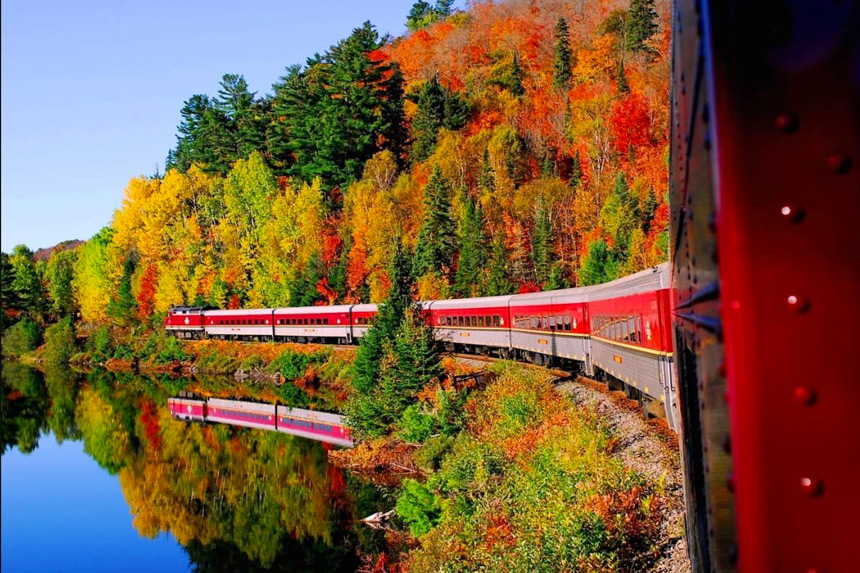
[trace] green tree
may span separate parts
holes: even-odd
[[[123,273],[119,285],[116,296],[112,298],[108,306],[108,315],[114,320],[120,324],[129,324],[136,318],[137,308],[137,301],[133,293],[132,286],[132,277],[134,273],[135,267],[134,261],[129,257],[123,265]]]
[[[47,299],[41,276],[33,258],[33,254],[25,245],[18,245],[13,250],[10,261],[14,273],[12,283],[12,287],[20,303],[21,309],[27,312],[34,318],[40,317],[47,309]]]
[[[455,224],[451,214],[450,189],[437,164],[425,189],[424,198],[424,211],[416,245],[413,270],[414,276],[419,277],[430,271],[442,271],[449,270],[452,266],[452,261],[455,248]]]
[[[51,302],[51,310],[57,317],[74,316],[77,309],[72,282],[74,278],[74,270],[77,259],[77,253],[74,249],[65,251],[55,251],[48,260],[46,271],[46,276],[48,283],[48,290]]]
[[[631,0],[629,12],[629,19],[627,24],[628,30],[629,44],[631,49],[639,51],[647,52],[651,50],[646,44],[656,33],[658,29],[658,15],[655,8],[655,0]]]
[[[422,161],[431,155],[436,145],[438,131],[442,127],[445,115],[445,92],[438,81],[438,77],[434,75],[432,79],[423,85],[417,98],[417,107],[415,116],[412,122],[412,135],[413,139],[412,158],[414,162]]]
[[[551,266],[552,268],[548,279],[543,289],[548,291],[568,288],[571,286],[564,275],[564,271],[561,263],[557,262]]]
[[[2,353],[4,357],[19,357],[38,348],[41,341],[41,330],[38,323],[25,316],[7,329],[2,338]]]
[[[44,354],[46,363],[51,366],[57,366],[66,365],[76,352],[74,324],[71,317],[66,317],[46,329],[45,334],[45,352]]]
[[[525,94],[525,90],[523,84],[523,71],[520,64],[518,55],[514,51],[501,56],[496,64],[491,68],[489,76],[486,84],[508,90],[512,94],[516,96],[521,96]]]
[[[592,242],[589,246],[588,251],[581,265],[578,276],[578,286],[586,286],[599,284],[613,280],[617,278],[619,265],[610,251],[605,241],[601,240],[597,240]]]
[[[603,229],[613,238],[613,250],[616,254],[619,262],[626,262],[628,254],[631,234],[638,225],[639,217],[639,204],[637,199],[630,191],[623,173],[619,172],[612,192],[602,207],[600,214],[600,219]]]
[[[582,170],[580,153],[578,149],[577,149],[574,154],[570,175],[569,182],[571,187],[575,189],[580,183],[582,179]]]
[[[555,88],[561,90],[565,90],[569,88],[572,77],[572,68],[571,66],[572,54],[570,46],[570,37],[568,24],[564,18],[560,17],[556,25],[555,32],[555,37],[556,41],[554,55],[554,76],[553,83]]]
[[[454,289],[457,294],[464,297],[475,296],[480,286],[481,272],[484,267],[486,254],[483,213],[481,208],[468,194],[465,199],[465,212],[460,237],[460,249]]]
[[[275,87],[275,97],[272,103],[274,124],[268,135],[271,151],[282,164],[290,164],[285,171],[308,182],[319,176],[326,185],[343,186],[359,177],[366,161],[379,151],[388,148],[399,158],[406,140],[403,112],[403,79],[398,67],[380,55],[379,49],[386,42],[368,21],[363,26],[354,30],[350,36],[333,47],[324,55],[311,58],[304,69],[293,66]]]
[[[532,249],[531,256],[535,271],[535,276],[538,283],[542,285],[549,279],[553,261],[553,242],[552,244],[553,232],[549,212],[542,204],[538,208],[534,229],[532,236]]]
[[[488,266],[487,281],[483,291],[486,296],[497,296],[510,294],[514,291],[514,286],[509,279],[509,260],[508,251],[505,244],[503,236],[497,236],[493,243],[492,252]]]
[[[454,0],[437,0],[434,7],[424,0],[420,0],[413,4],[407,17],[407,27],[411,32],[423,28],[436,21],[446,18],[451,12],[451,7]]]

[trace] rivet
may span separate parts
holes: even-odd
[[[785,204],[780,209],[780,214],[787,220],[793,223],[799,222],[803,219],[805,214],[802,208],[795,205]]]
[[[788,113],[784,113],[778,115],[775,119],[775,123],[776,127],[785,133],[793,133],[799,128],[799,120],[795,115]]]
[[[797,402],[804,405],[811,405],[815,403],[817,399],[817,394],[814,389],[806,386],[799,386],[794,389],[794,396]]]
[[[823,490],[823,485],[821,481],[817,479],[808,477],[804,477],[800,479],[800,483],[801,491],[807,495],[813,497],[819,495]]]
[[[828,155],[826,162],[828,167],[835,173],[840,174],[845,174],[851,169],[851,160],[848,156],[841,153],[834,152]]]
[[[805,312],[809,307],[809,302],[806,298],[801,295],[792,294],[787,297],[786,302],[789,308],[794,311],[800,313]]]

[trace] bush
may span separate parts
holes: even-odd
[[[133,349],[128,346],[124,344],[119,344],[115,349],[113,353],[113,358],[118,359],[130,359],[134,358],[134,353]]]
[[[424,485],[414,480],[406,479],[403,483],[403,487],[396,503],[397,514],[408,524],[411,534],[417,537],[428,533],[438,522],[441,515],[441,508],[438,500],[431,490]]]
[[[302,353],[290,350],[282,353],[270,363],[267,369],[270,373],[278,372],[287,380],[296,380],[303,377],[306,373],[308,368],[311,364],[324,362],[327,357],[327,352]]]
[[[75,332],[71,317],[66,317],[48,328],[45,333],[46,344],[44,356],[47,363],[51,365],[61,365],[68,364],[71,358],[78,352],[76,344]]]
[[[114,353],[111,331],[108,326],[102,326],[94,331],[89,338],[87,342],[87,348],[93,359],[97,362],[101,363],[112,357]]]
[[[435,417],[424,412],[419,404],[414,404],[406,408],[400,422],[400,437],[406,441],[414,443],[419,442],[423,442],[433,434],[436,424]]]
[[[4,357],[19,357],[38,348],[41,341],[41,330],[38,324],[30,319],[25,317],[9,328],[2,338],[2,352]]]
[[[240,365],[241,370],[248,372],[256,370],[260,370],[264,368],[266,364],[265,360],[260,356],[256,354],[252,354],[243,360]]]
[[[183,350],[179,341],[175,337],[169,336],[164,340],[161,351],[155,356],[155,362],[159,364],[168,364],[172,362],[185,362],[190,360],[191,356]]]
[[[438,470],[441,464],[443,458],[450,450],[454,442],[454,438],[446,435],[430,436],[419,449],[415,451],[414,457],[417,465],[426,471],[430,472]]]

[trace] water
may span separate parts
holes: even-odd
[[[179,389],[201,390],[197,381],[89,374],[83,377],[64,370],[43,374],[20,365],[4,364],[2,388],[2,515],[0,565],[3,571],[161,571],[356,570],[361,555],[381,548],[381,535],[361,525],[359,520],[373,512],[394,506],[387,494],[329,465],[326,452],[334,446],[279,432],[174,420],[167,408],[167,399]],[[218,388],[230,387],[227,381],[218,381]],[[257,395],[248,398],[265,401],[268,397]]]

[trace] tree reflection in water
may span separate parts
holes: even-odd
[[[81,377],[66,370],[50,370],[44,375],[19,363],[2,365],[3,448],[16,447],[23,452],[34,451],[43,432],[50,430],[58,441],[83,439],[85,451],[104,469],[118,476],[138,533],[151,538],[168,531],[181,543],[197,570],[355,570],[359,548],[369,550],[381,540],[363,527],[352,527],[359,517],[380,509],[383,500],[379,491],[344,475],[328,464],[325,445],[282,433],[218,425],[206,425],[173,420],[166,407],[166,399],[188,382],[94,373]]]

